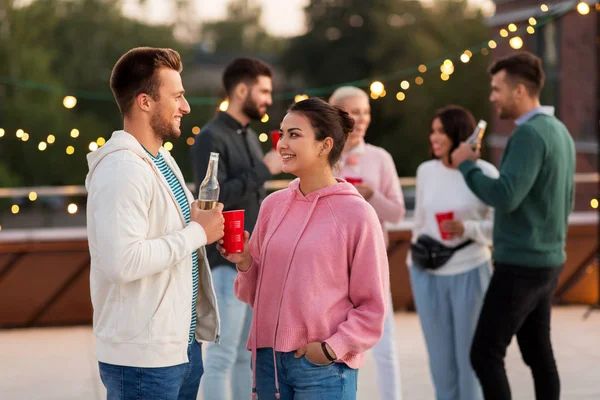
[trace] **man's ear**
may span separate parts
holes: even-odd
[[[234,87],[233,92],[233,96],[238,99],[241,100],[245,100],[249,92],[249,88],[247,84],[244,82],[240,82]]]
[[[529,93],[527,88],[525,85],[525,84],[518,82],[515,88],[516,93],[519,98],[529,97]]]
[[[151,110],[154,100],[152,97],[145,93],[140,93],[135,99],[135,105],[141,110],[147,112],[151,111]]]

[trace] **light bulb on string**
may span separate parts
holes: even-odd
[[[585,15],[589,14],[590,10],[590,9],[589,5],[585,2],[584,1],[580,1],[577,6],[577,10],[579,14],[584,15]]]
[[[385,88],[382,82],[378,81],[374,81],[370,86],[370,89],[371,93],[380,98],[385,90]]]
[[[67,95],[69,96],[65,96],[63,100],[63,106],[68,109],[71,109],[75,107],[77,103],[77,98],[74,96]]]
[[[518,37],[520,36],[515,36],[509,40],[509,44],[513,49],[517,50],[522,48],[524,43],[523,42],[522,38]]]

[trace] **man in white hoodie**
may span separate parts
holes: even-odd
[[[107,399],[136,399],[195,400],[203,371],[201,346],[198,341],[219,341],[219,320],[215,294],[204,246],[223,237],[224,223],[221,204],[211,211],[201,211],[193,198],[175,161],[162,146],[164,141],[179,138],[181,117],[191,111],[185,98],[180,74],[182,67],[179,54],[172,49],[135,48],[121,57],[112,71],[110,85],[124,120],[124,129],[115,132],[103,147],[88,155],[89,172],[85,182],[88,193],[87,226],[91,260],[90,287],[94,311],[93,322],[101,378],[107,390]]]

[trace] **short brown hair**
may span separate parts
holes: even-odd
[[[123,55],[117,62],[112,71],[110,79],[110,86],[118,106],[123,117],[129,114],[135,99],[140,93],[146,93],[154,99],[158,100],[160,83],[158,77],[158,71],[162,68],[167,68],[182,72],[182,66],[181,57],[177,51],[167,48],[140,47],[132,49]]]
[[[230,96],[233,90],[239,83],[243,82],[249,85],[255,84],[259,76],[265,76],[271,78],[273,74],[271,67],[261,60],[254,58],[247,58],[243,57],[234,59],[230,64],[228,64],[223,74],[222,80],[224,88],[228,96]]]
[[[531,96],[538,96],[544,87],[545,75],[542,66],[542,62],[540,58],[529,52],[519,52],[499,59],[493,64],[489,68],[488,72],[492,75],[504,70],[509,78],[518,83],[522,83],[527,89]]]
[[[315,132],[315,140],[322,141],[329,137],[333,138],[333,146],[328,157],[328,163],[332,167],[336,164],[340,157],[344,148],[349,133],[353,130],[355,122],[353,118],[342,108],[338,106],[334,106],[318,98],[313,97],[296,103],[289,108],[288,113],[295,112],[304,115],[310,122]]]

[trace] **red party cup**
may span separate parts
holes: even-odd
[[[272,144],[273,151],[277,149],[277,145],[280,138],[280,131],[278,130],[273,130],[270,132]]]
[[[232,211],[226,211],[222,213],[225,221],[224,224],[224,229],[223,246],[227,254],[239,253],[244,251],[244,210],[234,210]]]
[[[353,185],[361,184],[363,183],[363,179],[359,177],[345,177],[344,179],[349,183]]]
[[[444,231],[441,226],[444,221],[450,220],[454,220],[454,212],[447,212],[443,213],[436,213],[435,215],[438,223],[438,227],[441,235],[442,240],[448,240],[452,237],[451,233],[447,232]]]

